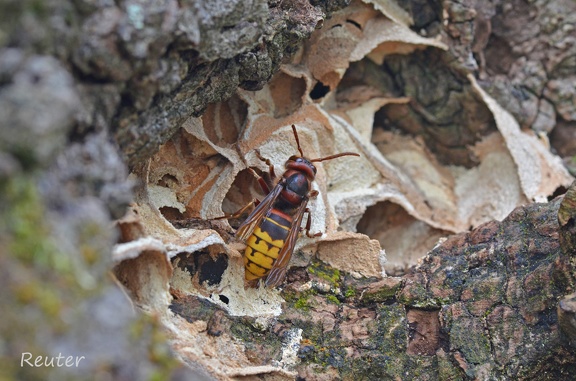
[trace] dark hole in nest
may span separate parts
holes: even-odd
[[[554,199],[559,196],[563,195],[567,192],[567,188],[560,186],[553,192],[553,194],[548,197],[548,201],[550,201]]]
[[[160,213],[169,221],[176,221],[183,220],[184,218],[183,214],[177,209],[172,207],[164,206],[159,209]]]
[[[207,299],[191,295],[187,295],[187,296],[173,300],[169,308],[174,313],[184,318],[189,322],[192,323],[198,320],[208,321],[213,313],[215,308],[213,303]]]
[[[223,254],[219,254],[215,261],[208,261],[204,262],[204,264],[200,266],[199,279],[200,283],[206,282],[210,285],[215,285],[220,283],[222,279],[222,276],[228,265],[227,256]]]
[[[229,298],[223,295],[218,295],[218,297],[223,303],[228,304],[229,302]]]
[[[357,22],[356,21],[351,19],[347,19],[346,22],[353,25],[359,29],[362,30],[362,26]]]
[[[224,273],[228,266],[228,259],[225,253],[220,253],[214,256],[204,251],[201,251],[190,254],[186,253],[179,254],[175,257],[180,259],[177,266],[186,271],[193,277],[197,275],[198,282],[201,284],[206,282],[208,286],[218,285],[221,282],[223,273]]]
[[[321,82],[319,80],[309,94],[311,99],[316,100],[317,100],[324,97],[330,91],[330,87],[325,85]]]

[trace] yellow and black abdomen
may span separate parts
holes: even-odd
[[[292,224],[292,218],[289,216],[273,208],[270,212],[254,230],[252,234],[246,241],[247,246],[244,253],[245,275],[245,280],[255,280],[267,276],[277,259],[280,251],[285,244]]]

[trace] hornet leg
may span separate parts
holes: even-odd
[[[311,223],[311,213],[309,209],[310,208],[306,208],[304,212],[308,214],[307,219],[306,226],[305,228],[306,234],[309,238],[318,237],[322,235],[322,232],[320,232],[313,234],[310,233]],[[308,194],[308,198],[315,198],[318,196],[319,192],[315,190],[313,190]]]
[[[311,213],[309,209],[307,207],[304,212],[308,214],[305,230],[306,234],[309,238],[318,237],[322,235],[322,232],[320,232],[313,234],[310,233],[311,223]]]

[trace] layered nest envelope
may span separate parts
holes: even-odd
[[[188,322],[168,309],[174,297],[191,294],[217,305],[229,315],[255,317],[264,321],[282,313],[282,290],[263,287],[244,287],[243,246],[233,235],[241,220],[216,219],[264,197],[251,170],[264,174],[269,168],[258,156],[268,159],[280,175],[289,156],[298,154],[291,126],[296,125],[304,154],[310,159],[347,151],[360,153],[360,157],[344,157],[317,164],[318,172],[313,186],[320,194],[308,204],[312,213],[311,233],[323,233],[317,238],[299,237],[290,266],[303,268],[315,259],[354,277],[378,280],[389,274],[402,274],[444,237],[495,219],[500,221],[519,205],[547,199],[560,187],[566,187],[573,181],[558,158],[550,153],[545,139],[521,128],[513,117],[480,88],[473,77],[444,67],[447,47],[438,39],[421,37],[410,29],[410,16],[389,1],[356,2],[331,17],[261,91],[239,91],[227,101],[211,105],[201,117],[189,119],[175,136],[148,161],[135,169],[132,175],[138,185],[136,199],[129,213],[118,222],[122,240],[114,249],[115,274],[139,307],[160,317],[173,338],[173,346],[186,361],[201,363],[214,375],[224,378],[234,375],[272,371],[266,367],[257,367],[248,359],[242,344],[223,336],[208,335],[205,321]],[[411,79],[407,67],[415,67],[424,75]],[[268,365],[282,374],[282,364]],[[448,117],[438,109],[456,110]]]

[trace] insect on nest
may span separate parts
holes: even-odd
[[[352,152],[345,152],[321,158],[311,159],[306,158],[301,148],[296,127],[292,124],[292,128],[300,156],[290,156],[285,165],[285,171],[274,184],[276,177],[273,165],[267,160],[259,157],[269,165],[269,176],[262,177],[257,175],[260,186],[266,195],[262,201],[255,200],[233,215],[225,217],[230,218],[236,217],[253,205],[257,206],[239,227],[236,233],[237,237],[246,242],[246,248],[244,253],[245,277],[247,282],[253,284],[260,279],[264,279],[265,287],[278,287],[284,280],[289,262],[300,232],[304,214],[308,215],[305,229],[307,236],[312,237],[322,234],[310,234],[311,220],[311,213],[307,207],[308,201],[318,195],[318,191],[312,189],[312,183],[315,178],[317,170],[313,163],[329,160],[344,156],[361,156]]]

